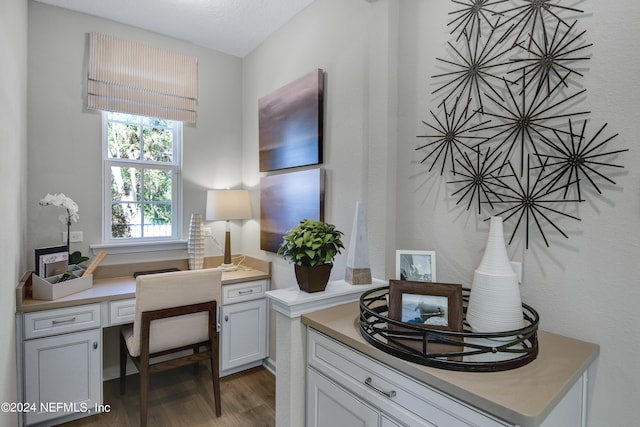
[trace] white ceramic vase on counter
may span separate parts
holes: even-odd
[[[520,291],[517,276],[511,266],[508,256],[504,239],[502,217],[491,217],[489,235],[483,257],[474,274],[469,300],[466,318],[473,331],[481,333],[503,332],[524,328],[524,321]]]
[[[191,215],[189,227],[189,235],[187,247],[189,270],[203,269],[205,245],[204,226],[202,214],[195,213]]]

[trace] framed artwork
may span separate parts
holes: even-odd
[[[399,280],[389,280],[389,294],[388,315],[390,319],[407,323],[413,326],[458,332],[463,331],[462,285],[458,284],[430,283]],[[426,350],[423,350],[423,342],[422,337],[414,339],[397,339],[397,341],[420,352],[425,351],[432,354],[437,353],[462,352],[462,345],[439,342],[435,338],[429,339],[427,335],[426,344]],[[413,330],[389,323],[389,329],[400,332],[407,332]],[[447,356],[451,360],[461,360],[461,356]]]
[[[455,331],[462,331],[463,325],[462,294],[462,286],[457,284],[429,283],[401,280],[390,280],[389,297],[389,317],[394,320],[410,323],[422,324],[431,328]]]
[[[323,142],[323,109],[324,73],[320,68],[282,87],[258,100],[259,120],[259,172],[264,172],[322,163]]]
[[[283,236],[300,222],[305,219],[312,219],[324,222],[324,170],[320,168],[298,171],[266,176],[261,179],[260,188],[260,249],[276,253],[283,240]]]
[[[404,280],[428,282],[432,282],[436,281],[436,255],[434,251],[408,250],[396,250],[396,273],[395,278],[398,280]]]

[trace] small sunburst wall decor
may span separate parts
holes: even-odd
[[[436,59],[439,72],[432,76],[436,109],[422,122],[426,128],[415,150],[422,153],[420,160],[431,173],[439,173],[446,180],[457,203],[487,219],[491,216],[502,216],[504,222],[512,225],[509,243],[521,237],[527,250],[531,239],[538,238],[548,247],[550,232],[569,238],[563,229],[563,220],[581,221],[574,206],[598,195],[615,183],[611,176],[623,166],[615,163],[618,155],[629,150],[613,147],[617,134],[607,129],[607,125],[590,122],[588,111],[580,107],[587,91],[580,83],[587,66],[591,44],[585,40],[586,31],[579,28],[579,19],[584,12],[559,0],[452,0],[453,7],[448,24],[451,40],[446,44],[447,57]]]

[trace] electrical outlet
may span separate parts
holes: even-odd
[[[204,233],[205,237],[211,237],[212,235],[212,228],[210,227],[205,227],[204,229]]]
[[[69,242],[71,243],[75,243],[82,242],[83,240],[83,232],[81,231],[72,231],[71,233],[70,231]],[[67,242],[67,232],[63,232],[62,235],[62,242],[65,243]]]

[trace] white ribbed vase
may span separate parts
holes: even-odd
[[[198,213],[193,213],[190,219],[188,244],[187,248],[188,254],[188,262],[190,270],[203,269],[205,245],[204,227],[202,215]]]
[[[502,332],[521,329],[524,325],[521,297],[516,273],[512,269],[507,253],[503,232],[502,217],[491,217],[489,235],[483,258],[475,271],[470,294],[466,318],[474,332]]]

